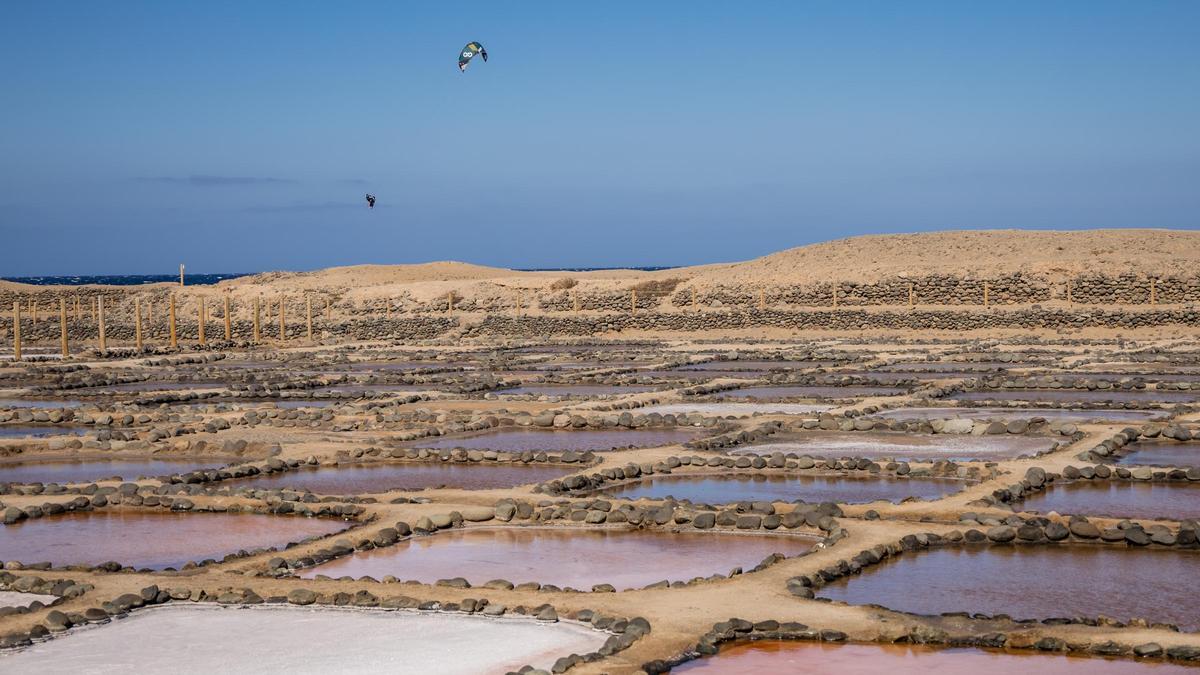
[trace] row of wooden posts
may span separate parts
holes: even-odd
[[[102,352],[107,351],[107,337],[104,298],[98,295],[95,299],[93,316],[97,326],[98,349]],[[22,360],[22,337],[21,333],[22,313],[20,300],[14,301],[12,313],[14,359]],[[61,353],[64,358],[70,356],[67,303],[65,299],[59,299],[60,344]],[[168,302],[169,347],[178,348],[177,308],[176,295],[170,295]],[[197,309],[197,340],[200,345],[207,344],[207,325],[208,316],[206,299],[200,297]],[[134,297],[134,321],[135,347],[140,350],[144,344],[143,315],[141,299]],[[262,299],[255,297],[252,318],[253,342],[262,342]],[[224,340],[231,340],[233,336],[231,300],[227,295],[223,300]],[[287,341],[286,305],[282,298],[278,302],[279,341]],[[311,297],[305,296],[307,340],[312,343],[314,335]],[[36,304],[31,303],[32,321],[37,322]],[[327,320],[331,318],[331,307],[327,298],[325,307]]]

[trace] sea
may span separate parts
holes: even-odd
[[[62,285],[67,286],[92,284],[130,286],[168,282],[175,283],[179,278],[177,274],[164,275],[83,275],[0,277],[2,280],[35,285]],[[562,268],[523,268],[516,271],[539,272],[580,272],[605,271],[619,269],[629,269],[641,271],[658,271],[675,268],[671,266],[635,266],[631,267],[584,267]],[[187,274],[184,281],[189,285],[212,285],[224,280],[253,275],[257,273],[224,273],[220,274]]]

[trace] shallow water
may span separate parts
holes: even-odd
[[[1135,549],[1113,546],[1017,545],[1013,546],[953,546],[906,554],[864,570],[862,574],[841,579],[821,589],[817,595],[854,604],[877,604],[900,611],[922,614],[965,611],[992,614],[1002,613],[1021,619],[1106,615],[1123,621],[1135,617],[1177,624],[1188,631],[1200,628],[1200,604],[1186,601],[1180,590],[1189,587],[1200,572],[1200,553],[1163,549]]]
[[[81,564],[93,565],[113,561],[139,568],[178,568],[190,561],[221,557],[239,550],[260,547],[279,547],[312,535],[325,535],[345,529],[350,524],[336,520],[255,514],[183,513],[144,511],[101,510],[90,512],[75,512],[23,521],[0,529],[0,560],[17,560],[28,563],[49,561],[56,565]]]
[[[1054,511],[1063,514],[1174,520],[1200,518],[1200,485],[1187,482],[1113,481],[1081,481],[1055,485],[1034,494],[1013,507],[1019,510],[1045,512]]]
[[[880,366],[876,369],[883,371],[904,372],[918,373],[922,372],[935,373],[960,372],[975,375],[982,373],[994,372],[1000,369],[1014,367],[1020,367],[1020,364],[997,362],[937,362],[913,361]]]
[[[749,403],[729,402],[717,403],[696,402],[692,403],[661,404],[646,406],[635,410],[641,414],[653,413],[683,415],[694,413],[710,416],[737,416],[757,414],[788,414],[801,415],[818,413],[830,410],[834,406],[824,405],[781,403]]]
[[[377,579],[390,574],[404,580],[419,580],[429,584],[443,578],[464,577],[475,586],[493,579],[506,579],[514,583],[537,582],[588,590],[595,584],[608,583],[619,589],[637,588],[666,579],[674,581],[727,573],[737,565],[749,569],[776,551],[791,557],[813,548],[814,540],[788,535],[748,535],[705,533],[666,533],[653,531],[547,528],[487,528],[449,531],[426,537],[417,537],[387,548],[359,552],[304,571],[300,575],[310,578],[322,573],[332,577],[369,575]]]
[[[1005,421],[1023,419],[1042,418],[1048,420],[1077,423],[1098,421],[1131,422],[1164,419],[1170,414],[1165,411],[1149,410],[1086,410],[986,407],[909,407],[883,411],[874,415],[886,419],[983,419]]]
[[[1035,672],[1041,675],[1117,675],[1127,673],[1197,673],[1194,668],[1166,662],[1107,659],[1027,652],[1019,653],[964,648],[942,649],[921,645],[869,644],[836,644],[807,641],[759,641],[736,643],[723,647],[717,655],[687,662],[672,669],[671,673],[694,673],[706,675],[757,675],[764,673],[831,675],[920,675],[936,672],[982,675],[1010,675],[1017,672]]]
[[[793,398],[839,398],[889,396],[904,394],[908,390],[894,387],[850,386],[815,386],[772,386],[750,387],[719,392],[714,396],[724,399],[778,400]]]
[[[117,476],[125,480],[132,480],[142,476],[161,476],[203,469],[218,468],[228,463],[228,460],[214,459],[202,461],[182,459],[177,460],[145,459],[111,460],[97,459],[93,460],[60,460],[45,462],[0,463],[0,483],[80,483]]]
[[[1189,402],[1200,399],[1200,394],[1193,392],[1142,390],[1138,391],[1120,390],[1042,389],[999,389],[993,390],[959,392],[948,396],[946,400],[971,401],[995,400],[1000,401],[1046,402],[1069,403],[1075,402],[1088,403],[1115,402],[1119,403],[1136,402]]]
[[[647,392],[658,388],[650,385],[580,385],[525,385],[494,391],[499,395],[572,396],[620,395]]]
[[[82,402],[78,400],[46,399],[4,398],[0,398],[0,408],[23,408],[56,409],[71,408],[81,406]]]
[[[435,673],[450,675],[473,675],[483,672],[503,673],[528,664],[547,669],[562,655],[595,651],[609,635],[572,623],[543,624],[527,619],[491,619],[475,616],[403,611],[352,610],[328,608],[180,606],[172,605],[136,610],[122,621],[75,630],[59,638],[0,656],[0,670],[15,674],[130,673],[170,656],[169,672],[190,674],[229,673],[252,675],[267,673]]]
[[[682,371],[761,371],[784,370],[797,370],[832,366],[841,363],[836,361],[800,361],[778,360],[720,360],[702,363],[679,366],[673,370]]]
[[[838,372],[839,375],[855,376],[868,378],[885,383],[897,382],[905,380],[935,380],[978,377],[980,373],[964,371],[948,371],[928,372],[890,371],[864,371]]]
[[[766,442],[741,446],[730,454],[749,454],[794,453],[816,457],[837,458],[850,456],[907,461],[922,459],[947,459],[955,461],[994,461],[1035,454],[1050,449],[1055,442],[1049,438],[1009,435],[994,435],[978,436],[963,434],[909,434],[901,432],[853,432],[814,431],[802,433],[772,436]]]
[[[1185,467],[1200,466],[1200,442],[1187,442],[1152,440],[1136,441],[1123,449],[1132,452],[1119,458],[1116,464],[1129,466],[1138,465],[1162,467]]]
[[[20,438],[33,437],[38,438],[42,437],[68,435],[76,436],[84,433],[85,429],[77,427],[68,427],[52,425],[18,425],[6,424],[0,426],[0,438]]]
[[[329,495],[369,494],[394,490],[414,490],[442,486],[466,489],[483,489],[506,488],[527,484],[545,482],[573,472],[578,468],[538,464],[502,463],[487,462],[483,463],[409,462],[403,463],[368,464],[345,466],[337,468],[305,469],[240,480],[222,482],[224,486],[269,489],[285,487]]]
[[[433,391],[445,386],[438,384],[399,384],[365,383],[363,384],[347,384],[316,388],[310,391],[317,393],[326,393],[344,395],[358,395],[369,393],[406,392],[423,391]]]
[[[75,390],[79,392],[90,393],[106,391],[127,392],[162,391],[172,391],[198,389],[210,389],[223,387],[222,383],[209,381],[173,382],[142,381],[129,383],[96,386]]]
[[[933,478],[868,478],[824,476],[726,475],[722,476],[680,476],[655,478],[606,490],[604,494],[623,499],[661,499],[669,496],[709,504],[727,504],[739,501],[789,502],[799,499],[809,502],[833,501],[840,503],[858,504],[882,500],[898,502],[908,497],[935,499],[957,492],[968,485],[962,481]]]
[[[474,435],[456,437],[450,436],[426,439],[408,444],[414,447],[433,449],[449,449],[456,448],[493,450],[511,452],[535,451],[558,452],[570,450],[581,452],[588,451],[602,451],[633,446],[640,447],[653,447],[680,444],[696,438],[703,432],[697,429],[684,427],[623,430],[594,430],[562,431],[508,427]]]

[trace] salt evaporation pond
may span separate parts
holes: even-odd
[[[1200,604],[1185,601],[1180,589],[1189,588],[1200,573],[1200,552],[1099,545],[1066,546],[1060,545],[968,546],[941,547],[918,553],[909,553],[865,569],[861,574],[840,579],[818,590],[820,596],[853,604],[877,604],[898,611],[929,615],[951,612],[1006,614],[1018,619],[1034,619],[1108,616],[1124,621],[1135,617],[1176,624],[1185,630],[1200,629]]]
[[[633,394],[657,390],[656,386],[642,385],[525,385],[495,391],[499,395],[526,395],[549,396],[589,396]]]
[[[40,602],[44,605],[48,605],[58,600],[58,596],[10,591],[0,591],[0,607],[28,607],[34,602]]]
[[[74,630],[55,639],[0,656],[0,669],[7,673],[44,675],[85,673],[132,673],[169,654],[171,672],[201,675],[224,673],[255,675],[266,673],[432,673],[455,675],[513,671],[527,664],[548,670],[559,656],[596,651],[609,635],[569,621],[547,624],[525,619],[395,611],[257,606],[253,607],[220,607],[212,605],[171,605],[137,610],[121,621]]]
[[[27,408],[50,409],[61,409],[77,407],[83,404],[80,400],[47,399],[9,398],[0,398],[0,409],[7,408]]]
[[[740,416],[758,414],[779,414],[800,415],[824,412],[832,409],[834,406],[787,403],[750,403],[728,402],[717,403],[707,402],[696,402],[694,403],[659,404],[638,408],[637,412],[643,414],[658,413],[663,415],[672,414],[676,415],[699,414],[707,416]]]
[[[78,427],[67,427],[47,425],[42,426],[36,425],[0,425],[0,438],[21,438],[32,437],[36,438],[63,435],[82,435],[85,430]]]
[[[579,469],[545,464],[497,463],[407,462],[351,465],[344,465],[337,468],[302,469],[246,479],[222,482],[223,485],[261,489],[289,488],[327,495],[352,495],[377,493],[392,490],[415,490],[443,486],[465,489],[484,489],[507,488],[534,483],[540,483],[561,477]]]
[[[1117,460],[1117,464],[1129,466],[1140,465],[1158,467],[1187,467],[1200,466],[1200,443],[1194,443],[1170,441],[1138,441],[1124,447],[1124,451],[1131,453],[1122,456]]]
[[[958,392],[948,396],[946,400],[969,401],[967,402],[994,400],[999,401],[1078,403],[1164,403],[1193,402],[1200,398],[1200,394],[1180,391],[1056,389],[997,389]]]
[[[220,388],[224,386],[221,382],[205,381],[179,382],[165,382],[141,381],[136,382],[96,386],[72,390],[81,393],[94,393],[111,391],[120,392],[178,391],[183,390]]]
[[[757,641],[734,643],[720,649],[717,655],[690,661],[672,668],[671,673],[693,673],[699,675],[759,675],[763,673],[782,673],[792,675],[875,675],[882,672],[891,675],[924,675],[935,672],[968,673],[975,675],[1010,675],[1017,672],[1035,672],[1041,675],[1117,675],[1146,672],[1155,675],[1196,673],[1195,668],[1163,661],[1140,661],[1029,652],[1021,653],[965,648],[938,648],[920,645],[875,644],[843,644],[808,641]]]
[[[795,398],[849,398],[899,395],[907,393],[907,389],[893,387],[873,386],[772,386],[750,387],[719,392],[713,395],[717,398],[767,400],[777,400]]]
[[[313,535],[327,535],[348,528],[348,523],[339,520],[257,514],[183,513],[148,511],[127,511],[119,509],[69,513],[21,521],[0,529],[0,560],[17,560],[28,563],[49,561],[57,566],[76,564],[94,565],[112,561],[139,568],[163,569],[209,558],[219,559],[230,553],[262,547],[277,548]]]
[[[825,458],[862,457],[903,461],[912,461],[924,459],[962,461],[995,461],[1036,454],[1051,449],[1055,442],[1050,438],[1012,435],[926,434],[909,434],[901,432],[856,432],[813,431],[794,434],[772,436],[765,442],[742,446],[730,452],[733,454],[754,454],[793,453]]]
[[[559,431],[540,429],[506,427],[474,435],[457,437],[448,436],[421,440],[410,444],[414,447],[429,449],[446,449],[461,448],[513,452],[536,451],[556,452],[567,451],[603,451],[627,447],[655,447],[679,444],[692,440],[701,434],[701,430],[683,427],[647,428],[628,430],[593,430]]]
[[[90,459],[82,460],[26,461],[0,464],[0,483],[80,483],[115,477],[130,481],[141,476],[162,476],[210,468],[218,468],[232,461],[227,459],[210,459],[203,461],[180,459],[176,460],[160,459]]]
[[[405,540],[395,546],[359,552],[303,571],[300,576],[371,576],[378,579],[391,574],[400,579],[432,583],[444,578],[463,577],[476,586],[497,578],[515,583],[534,582],[586,590],[597,584],[608,583],[620,590],[642,587],[665,579],[675,581],[728,573],[735,567],[751,568],[773,553],[795,556],[811,549],[816,540],[793,535],[767,535],[700,533],[668,533],[640,530],[579,529],[518,527],[457,530]]]
[[[1170,414],[1165,411],[1149,410],[1082,410],[1038,408],[974,407],[908,407],[888,410],[876,413],[875,417],[891,419],[980,419],[1001,421],[1024,420],[1036,418],[1071,423],[1083,423],[1103,421],[1118,422],[1134,422],[1164,419]]]
[[[654,478],[605,490],[604,494],[621,499],[661,499],[671,497],[709,504],[727,504],[740,501],[790,502],[798,499],[811,503],[828,501],[856,504],[885,500],[897,503],[909,497],[936,499],[958,492],[968,484],[963,481],[937,478],[869,478],[833,476],[733,475],[715,476],[678,476]]]
[[[897,363],[876,367],[882,371],[905,372],[917,373],[926,372],[932,373],[937,372],[962,372],[976,375],[1015,366],[1020,367],[1020,364],[1001,362],[918,362],[909,362]]]
[[[842,362],[836,361],[800,361],[778,360],[720,360],[694,364],[688,364],[676,367],[672,370],[685,371],[762,371],[807,369],[834,366]]]
[[[1167,482],[1100,480],[1055,484],[1026,498],[1013,508],[1044,513],[1054,511],[1063,514],[1103,516],[1121,518],[1138,518],[1176,520],[1200,518],[1200,486],[1189,482]]]

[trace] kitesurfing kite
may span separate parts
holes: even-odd
[[[485,62],[488,60],[487,52],[479,42],[474,41],[469,43],[461,50],[458,61],[458,66],[461,72],[465,72],[468,64],[477,54],[481,56]]]
[[[373,209],[376,199],[374,195],[367,193],[365,197],[368,204],[369,208]]]

